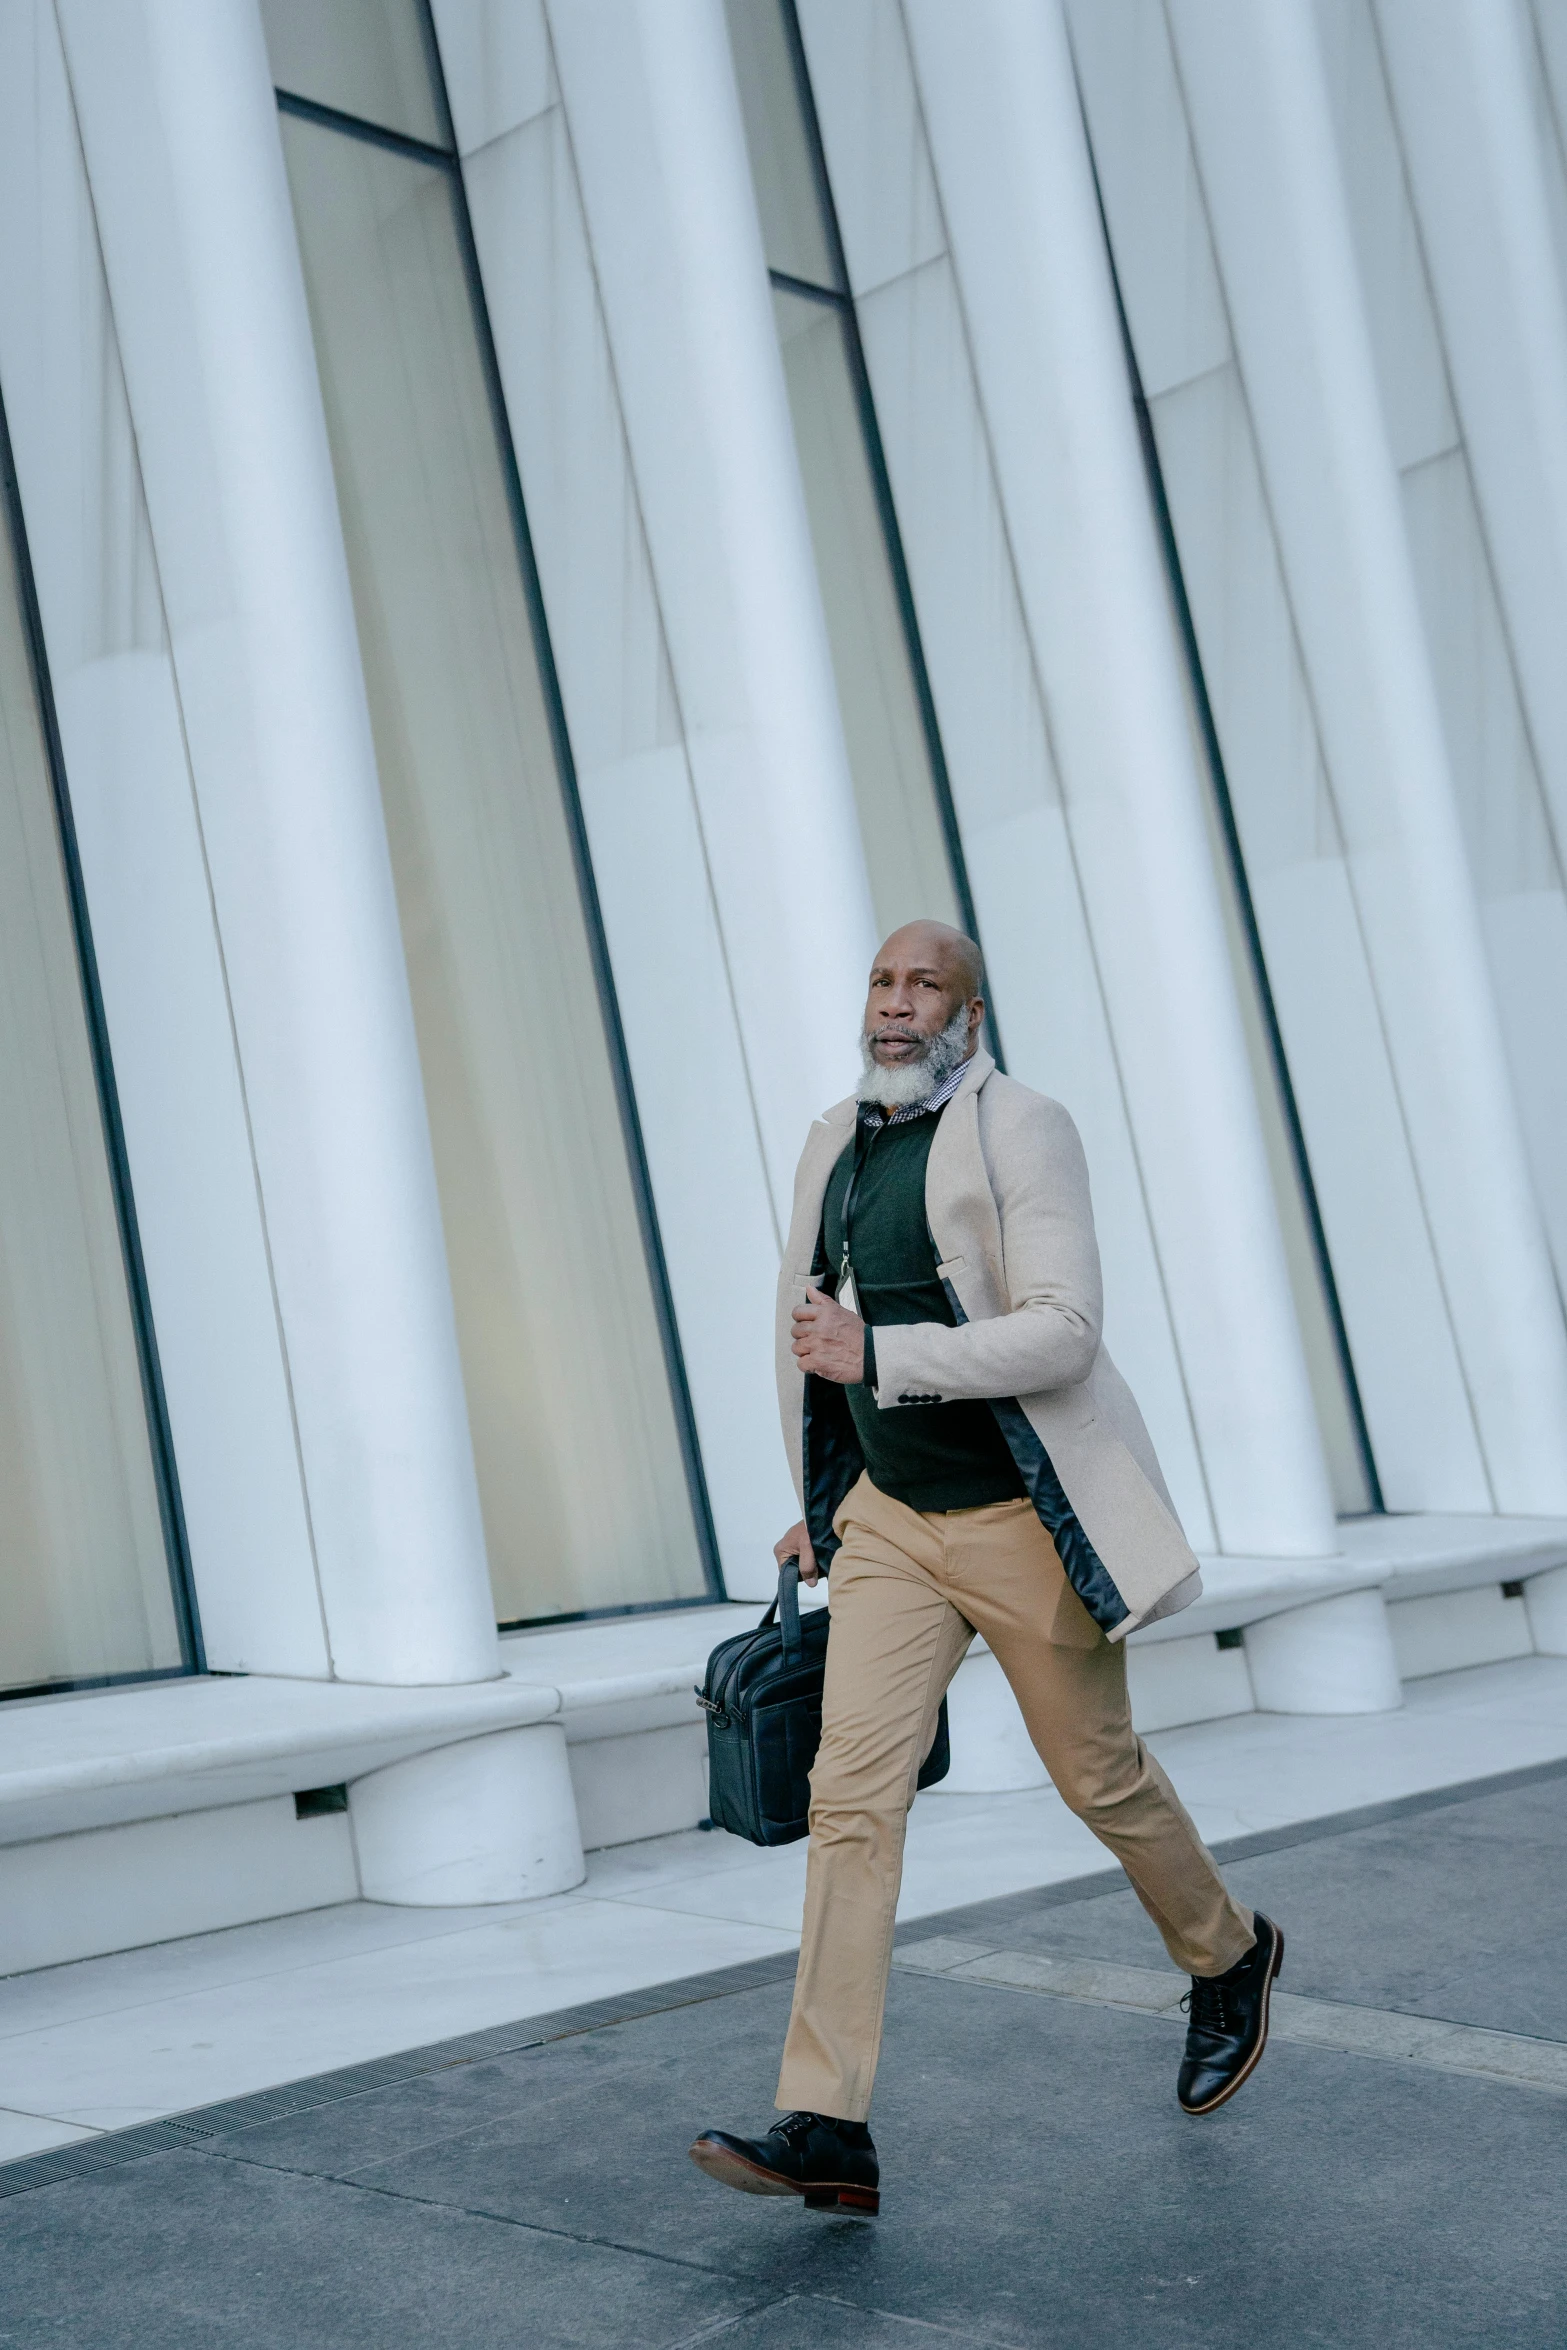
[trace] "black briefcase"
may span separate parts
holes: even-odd
[[[709,1657],[704,1686],[695,1693],[708,1721],[709,1813],[714,1825],[762,1846],[783,1845],[808,1833],[809,1776],[820,1740],[825,1659],[831,1619],[826,1608],[800,1612],[798,1561],[790,1560],[781,1568],[778,1594],[757,1628],[722,1642]],[[943,1698],[933,1744],[917,1778],[920,1790],[944,1779],[950,1767],[947,1705]]]

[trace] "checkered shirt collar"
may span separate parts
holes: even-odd
[[[864,1122],[887,1126],[910,1121],[917,1117],[936,1114],[951,1100],[961,1085],[970,1067],[971,1056],[957,1066],[939,1086],[924,1100],[901,1107],[887,1114],[877,1104],[861,1102],[858,1107],[858,1117]]]

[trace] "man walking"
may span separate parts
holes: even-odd
[[[1177,2096],[1188,2114],[1210,2113],[1236,2092],[1261,2057],[1284,1938],[1275,1924],[1235,1903],[1168,1781],[1132,1729],[1126,1690],[1124,1635],[1195,1599],[1201,1584],[1135,1402],[1100,1343],[1100,1276],[1083,1149],[1067,1111],[1000,1073],[978,1041],[985,1011],[978,947],[947,925],[921,921],[893,933],[872,965],[859,1092],[813,1124],[799,1168],[779,1301],[779,1398],[803,1518],[776,1547],[811,1584],[833,1567],[821,1746],[813,1772],[803,1943],[777,2097],[785,2117],[760,2139],[706,2131],[690,2150],[707,2174],[750,2193],[803,2195],[811,2205],[877,2209],[879,2172],[867,2120],[879,2048],[908,1810],[945,1690],[977,1631],[1001,1664],[1057,1791],[1117,1857],[1193,1991]]]

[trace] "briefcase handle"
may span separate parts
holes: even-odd
[[[795,1556],[779,1563],[779,1591],[758,1629],[764,1629],[777,1619],[781,1630],[784,1661],[791,1666],[799,1662],[802,1650],[799,1598],[799,1562]]]

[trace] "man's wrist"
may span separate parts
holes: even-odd
[[[868,1387],[874,1389],[877,1381],[873,1328],[867,1322],[864,1327],[863,1340],[862,1375],[862,1383]]]

